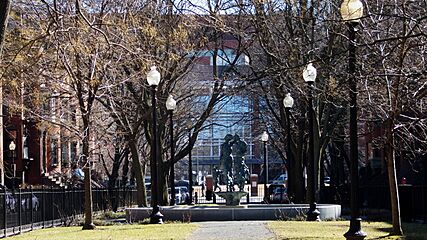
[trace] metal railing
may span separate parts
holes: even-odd
[[[427,185],[414,185],[406,184],[404,185],[399,185],[399,196],[401,212],[402,219],[406,221],[411,221],[417,219],[427,219]],[[380,209],[391,209],[390,202],[390,191],[388,186],[364,186],[360,188],[361,194],[361,206],[365,208]]]
[[[206,196],[206,191],[203,191],[201,186],[195,186],[193,190],[193,200],[195,204],[225,204],[225,199],[219,197],[212,193],[210,197]],[[249,193],[245,196],[240,199],[240,203],[243,204],[253,204],[262,203],[264,200],[264,187],[262,184],[258,184],[257,187],[257,191],[253,192],[249,184],[245,184],[244,191]],[[220,185],[220,188],[222,192],[226,191],[226,186],[224,185]],[[269,198],[273,199],[273,194],[271,194]],[[236,189],[237,191],[237,186]]]
[[[72,219],[84,212],[84,189],[61,189],[51,188],[33,189],[0,190],[0,210],[1,214],[0,223],[0,237],[4,237],[25,231],[29,231],[35,228],[42,228],[65,224]],[[102,211],[111,210],[113,206],[119,207],[132,206],[136,201],[136,190],[125,188],[119,188],[115,189],[92,189],[93,199],[93,211]]]

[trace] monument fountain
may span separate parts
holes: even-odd
[[[226,184],[226,192],[219,191],[214,193],[219,197],[225,199],[227,206],[236,206],[240,204],[240,199],[250,193],[244,191],[244,188],[246,180],[249,176],[249,170],[245,162],[245,156],[247,149],[247,144],[243,141],[240,138],[237,134],[233,135],[227,134],[224,139],[224,143],[221,146],[220,164],[220,168],[215,170],[215,184],[217,187],[220,181],[220,177],[222,176]],[[237,185],[238,191],[235,191],[235,185]]]
[[[194,222],[201,221],[223,221],[246,220],[273,220],[290,218],[294,218],[306,212],[309,208],[309,204],[248,204],[243,207],[238,207],[241,198],[249,193],[244,191],[245,182],[249,175],[249,170],[245,163],[245,156],[247,149],[247,144],[237,135],[227,134],[224,139],[224,143],[221,146],[221,152],[219,168],[214,168],[213,174],[214,182],[214,191],[220,190],[214,193],[219,197],[225,199],[227,207],[217,206],[199,206],[195,205],[187,206],[164,206],[160,207],[165,219],[175,221],[190,221]],[[126,218],[128,222],[136,222],[144,220],[150,216],[152,208],[146,207],[126,208]],[[341,206],[332,204],[318,204],[321,219],[335,219],[340,217],[341,213]],[[226,186],[224,192],[219,185],[222,179]]]

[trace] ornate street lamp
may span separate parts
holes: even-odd
[[[13,177],[12,180],[12,189],[15,189],[15,185],[16,171],[15,157],[15,153],[16,145],[13,140],[12,140],[9,145],[9,149],[11,154],[12,160]]]
[[[315,67],[310,62],[303,71],[303,77],[304,81],[308,84],[308,109],[309,131],[309,143],[308,162],[307,166],[308,170],[308,182],[307,186],[308,196],[308,200],[310,205],[310,209],[307,213],[307,221],[320,221],[319,217],[320,213],[317,209],[315,193],[316,191],[316,173],[315,169],[314,146],[314,128],[313,124],[314,120],[313,99],[312,92],[314,83],[317,76],[317,71]]]
[[[287,185],[287,189],[288,195],[292,200],[293,196],[293,185],[292,187],[293,174],[291,173],[294,169],[293,168],[291,145],[291,135],[290,130],[291,132],[290,125],[290,110],[293,106],[294,102],[294,99],[292,98],[290,93],[287,93],[285,98],[283,100],[283,104],[285,108],[286,113],[287,141],[287,158],[288,164]]]
[[[268,179],[268,170],[267,151],[267,143],[269,139],[269,136],[267,132],[265,131],[264,131],[261,136],[261,141],[263,142],[264,154],[264,202],[267,203],[268,203],[268,191],[267,187]]]
[[[358,191],[359,185],[358,162],[357,111],[357,83],[355,78],[356,62],[356,28],[358,25],[363,14],[363,3],[358,0],[345,0],[342,4],[340,9],[341,15],[348,27],[349,47],[348,67],[349,81],[350,107],[350,158],[351,166],[350,170],[351,174],[351,212],[350,229],[343,235],[348,239],[363,239],[368,235],[362,231],[360,213],[358,205],[359,200]]]
[[[150,164],[151,168],[151,204],[153,209],[150,218],[150,223],[159,224],[163,223],[162,219],[163,215],[160,213],[160,209],[158,205],[158,193],[157,160],[157,126],[156,103],[156,88],[160,81],[161,77],[155,66],[152,66],[150,70],[147,75],[147,82],[151,88],[152,102],[152,131],[151,160]]]
[[[356,23],[356,26],[360,21],[360,20],[363,16],[363,3],[359,0],[344,0],[340,8],[341,17],[348,23]]]
[[[172,95],[169,95],[166,101],[166,106],[168,113],[169,111],[170,135],[170,147],[171,147],[170,151],[171,157],[170,162],[171,160],[170,173],[170,181],[171,195],[170,204],[171,206],[175,205],[175,183],[174,158],[174,148],[173,127],[173,112],[176,108],[176,102],[173,97]]]

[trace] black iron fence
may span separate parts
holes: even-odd
[[[427,185],[412,185],[406,184],[404,185],[399,185],[399,196],[401,212],[402,219],[406,221],[412,221],[416,219],[427,219]],[[390,209],[390,192],[388,186],[365,186],[360,189],[361,193],[361,203],[362,207],[366,208],[385,209]]]
[[[399,196],[402,219],[406,221],[413,221],[417,219],[422,219],[427,220],[427,185],[407,185],[399,185]],[[384,209],[389,210],[391,208],[389,187],[385,185],[379,186],[371,186],[362,186],[360,189],[359,200],[360,207],[364,209]],[[344,206],[349,206],[350,197],[350,193],[347,188],[338,188],[330,186],[322,188],[322,195],[320,203],[340,204]],[[193,200],[197,204],[209,204],[213,203],[220,204],[226,203],[224,199],[220,198],[214,194],[207,196],[206,191],[202,191],[201,187],[195,187]],[[245,187],[245,191],[249,192],[249,195],[240,199],[241,203],[260,203],[264,201],[264,196],[263,185],[261,184],[257,186],[257,193],[252,192],[253,189],[248,186]],[[282,193],[278,191],[274,192],[269,192],[269,198],[272,203],[287,203],[286,198],[282,198]],[[225,186],[222,186],[222,191],[225,191]]]
[[[28,189],[2,190],[0,194],[0,226],[0,237],[4,237],[24,231],[32,230],[34,228],[41,228],[64,224],[71,218],[84,212],[84,189],[58,189],[50,188],[48,189]],[[111,210],[114,206],[119,207],[132,206],[136,201],[136,190],[124,188],[110,190],[106,189],[93,189],[93,211],[100,211]]]

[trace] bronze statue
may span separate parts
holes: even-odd
[[[238,185],[239,191],[243,191],[246,180],[248,178],[249,174],[249,169],[245,163],[245,155],[247,151],[247,144],[243,141],[240,138],[236,133],[234,137],[232,148],[233,163],[234,177],[234,182]]]
[[[237,134],[233,136],[231,134],[227,134],[224,139],[226,141],[221,145],[220,166],[220,170],[214,169],[215,190],[218,187],[219,177],[221,173],[226,184],[226,192],[234,192],[234,185],[237,184],[239,189],[239,191],[243,191],[246,180],[249,175],[249,170],[245,162],[245,155],[247,151],[247,144],[243,141],[240,138]]]
[[[221,146],[220,165],[221,163],[220,169],[224,172],[222,172],[225,182],[226,180],[227,191],[234,191],[233,183],[233,179],[232,166],[233,162],[231,154],[232,153],[232,149],[231,147],[233,143],[232,144],[233,137],[231,134],[227,134],[224,139],[225,141]]]
[[[222,173],[221,169],[220,171],[215,165],[213,168],[213,176],[214,186],[214,190],[215,192],[218,188],[220,192],[221,190],[221,189],[219,185],[220,183],[220,178]]]

